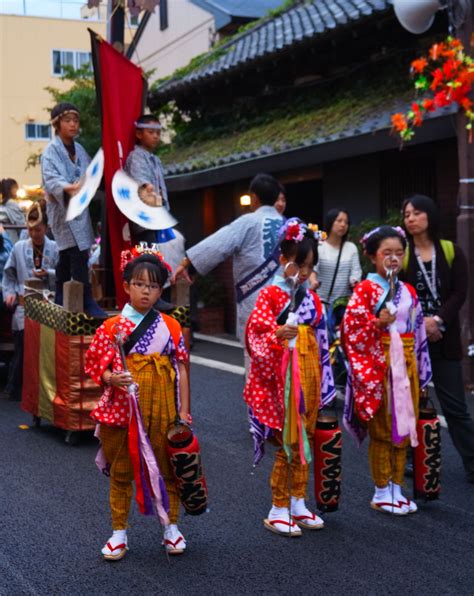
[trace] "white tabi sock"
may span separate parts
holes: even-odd
[[[116,546],[121,543],[123,543],[127,544],[127,531],[125,530],[114,530],[112,535],[109,541],[112,545],[112,546]]]
[[[273,504],[268,516],[269,519],[278,519],[289,520],[289,509],[286,507],[278,507],[274,505]]]
[[[306,506],[304,498],[298,498],[291,496],[291,514],[300,516],[305,515],[311,516],[311,513]]]
[[[373,499],[374,502],[392,502],[392,497],[391,492],[389,486],[388,486],[381,488],[376,486],[375,489],[375,493]]]

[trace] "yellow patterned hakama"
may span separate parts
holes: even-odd
[[[298,359],[306,412],[303,416],[303,421],[311,448],[313,445],[315,428],[319,409],[321,389],[321,379],[319,351],[313,328],[306,325],[299,325],[296,347],[298,354]],[[300,460],[298,449],[296,445],[292,450],[292,459],[290,464],[283,447],[279,448],[275,455],[275,461],[270,481],[273,505],[280,507],[287,507],[291,496],[298,498],[306,498],[308,480],[309,476],[309,464],[303,465]]]
[[[396,484],[402,485],[404,480],[404,472],[409,438],[405,439],[400,445],[393,443],[392,436],[392,426],[390,385],[388,379],[388,371],[384,389],[383,401],[379,409],[368,425],[370,441],[369,446],[369,464],[375,485],[380,488],[386,487],[391,479]],[[414,345],[414,338],[402,336],[405,358],[416,418],[418,418],[419,406],[419,382]],[[389,336],[382,336],[382,342],[389,372],[390,369],[390,340]]]
[[[179,498],[169,460],[165,450],[167,429],[176,417],[175,390],[175,373],[168,356],[161,356],[157,354],[145,355],[134,353],[127,356],[127,365],[135,381],[139,387],[139,402],[145,430],[149,438],[161,473],[164,479],[170,503],[169,519],[171,524],[177,524],[179,508]],[[133,470],[128,449],[128,429],[111,427],[102,424],[100,428],[100,438],[105,457],[110,465],[110,504],[113,530],[126,529],[132,496]]]

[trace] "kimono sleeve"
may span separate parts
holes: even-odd
[[[98,328],[85,356],[85,364],[84,371],[99,385],[103,385],[102,375],[107,368],[112,364],[115,359],[117,352],[116,346],[112,342],[107,327],[107,323],[104,323]]]
[[[41,159],[41,163],[43,182],[46,192],[63,205],[64,197],[64,187],[69,185],[70,183],[66,178],[64,173],[60,169],[58,165],[58,160],[53,159],[49,151],[45,151]]]
[[[352,284],[354,281],[359,282],[362,276],[362,271],[360,262],[359,253],[356,247],[354,245],[353,250],[351,257],[350,271],[350,275],[349,280]]]
[[[182,335],[182,331],[180,334],[178,343],[176,347],[176,357],[177,361],[181,363],[186,364],[189,362],[189,353],[186,347],[183,334]]]
[[[230,224],[225,226],[206,238],[190,249],[186,253],[192,264],[200,275],[205,275],[229,257],[234,255],[241,247],[245,240],[246,224],[246,215],[239,218]]]
[[[274,375],[274,367],[268,365],[277,355],[281,356],[283,349],[283,342],[276,337],[275,333],[279,328],[276,316],[272,309],[271,292],[271,288],[264,288],[259,294],[254,308],[248,320],[246,331],[246,344],[253,364],[258,366],[260,375],[270,377]]]
[[[150,167],[141,154],[134,150],[129,155],[126,161],[125,170],[140,186],[146,184],[151,184],[153,176]]]
[[[3,238],[3,250],[9,255],[13,249],[13,244],[9,237],[7,232],[4,232],[6,233],[1,234]]]
[[[322,313],[314,329],[316,340],[318,344],[319,352],[321,375],[321,392],[320,409],[332,402],[336,395],[336,391],[332,368],[330,360],[328,337],[326,323],[324,313]]]
[[[415,322],[414,326],[415,346],[416,356],[420,387],[423,389],[428,385],[432,377],[432,370],[428,346],[426,331],[422,309],[418,299],[416,299],[415,310]]]
[[[349,363],[354,396],[356,413],[360,419],[367,421],[371,419],[380,405],[383,396],[384,382],[386,370],[386,363],[380,339],[381,335],[375,323],[377,319],[372,310],[370,296],[372,290],[370,282],[364,281],[357,285],[346,309],[343,321],[343,329],[344,347]]]
[[[20,287],[18,282],[17,269],[17,257],[15,247],[10,253],[4,267],[2,282],[2,291],[4,296],[15,295],[19,293]]]

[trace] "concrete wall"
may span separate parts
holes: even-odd
[[[25,137],[25,124],[32,121],[41,124],[49,124],[49,109],[53,104],[53,100],[44,87],[49,86],[59,89],[66,89],[70,84],[53,75],[52,50],[57,49],[90,52],[90,38],[87,28],[89,26],[100,35],[105,36],[105,22],[20,16],[12,15],[0,15],[0,128],[1,132],[0,145],[0,178],[8,177],[16,179],[20,184],[40,184],[41,176],[39,167],[25,171],[28,156],[43,149],[48,141],[27,141]],[[125,36],[126,43],[130,41],[131,33],[128,29]]]
[[[212,15],[187,0],[168,0],[168,29],[160,30],[159,8],[152,13],[131,59],[145,71],[156,70],[151,77],[152,81],[171,75],[176,69],[187,65],[192,58],[209,50],[214,29],[214,19]]]

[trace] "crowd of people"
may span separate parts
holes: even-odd
[[[144,509],[148,499],[165,527],[163,545],[169,554],[181,554],[187,543],[177,525],[179,501],[165,448],[167,427],[176,418],[192,424],[189,408],[188,355],[179,323],[160,312],[162,291],[181,277],[191,282],[195,274],[204,275],[232,256],[237,306],[237,334],[245,348],[246,381],[244,392],[252,432],[278,442],[271,479],[272,505],[263,523],[268,530],[286,536],[299,536],[303,530],[320,530],[325,522],[308,507],[306,497],[313,436],[319,410],[335,400],[336,390],[330,356],[331,334],[338,332],[348,370],[344,424],[359,442],[369,434],[369,463],[374,485],[371,508],[399,516],[416,512],[417,505],[402,493],[408,445],[416,445],[416,425],[421,391],[432,381],[454,445],[461,457],[469,483],[474,483],[474,423],[467,410],[461,366],[462,353],[459,314],[467,293],[467,260],[455,243],[440,238],[438,209],[431,198],[416,194],[403,202],[400,227],[379,226],[359,240],[375,271],[363,278],[358,246],[350,241],[350,213],[341,207],[328,211],[325,222],[326,239],[317,227],[293,217],[285,219],[286,191],[274,177],[260,173],[250,182],[251,210],[184,252],[184,237],[129,225],[131,244],[142,243],[141,249],[123,253],[123,288],[129,300],[119,315],[101,324],[86,356],[86,371],[102,388],[103,394],[91,416],[100,424],[101,453],[110,473],[110,503],[113,533],[101,551],[106,560],[122,559],[128,549],[127,524],[134,480]],[[0,227],[0,252],[4,306],[14,310],[15,355],[6,391],[13,395],[21,386],[25,281],[33,277],[55,292],[55,302],[63,304],[63,284],[71,278],[83,282],[85,311],[96,318],[108,318],[92,297],[88,261],[94,239],[88,210],[69,222],[65,220],[68,201],[78,190],[90,158],[75,138],[79,129],[79,111],[71,104],[58,104],[51,113],[56,135],[42,156],[43,183],[48,198],[31,206],[25,221],[29,237],[14,243]],[[125,162],[128,173],[138,182],[144,197],[169,209],[169,201],[160,162],[154,154],[162,128],[156,117],[145,115],[136,121],[136,147]],[[11,204],[16,184],[2,180],[3,217],[20,222],[20,216]],[[139,387],[139,413],[132,433],[128,393]],[[149,475],[143,475],[137,453],[149,447],[153,453]],[[292,404],[285,371],[292,371],[299,402]],[[117,333],[123,338],[124,354],[117,350]],[[163,242],[165,259],[155,244]],[[178,248],[168,251],[173,241]],[[48,225],[54,238],[48,238]]]

